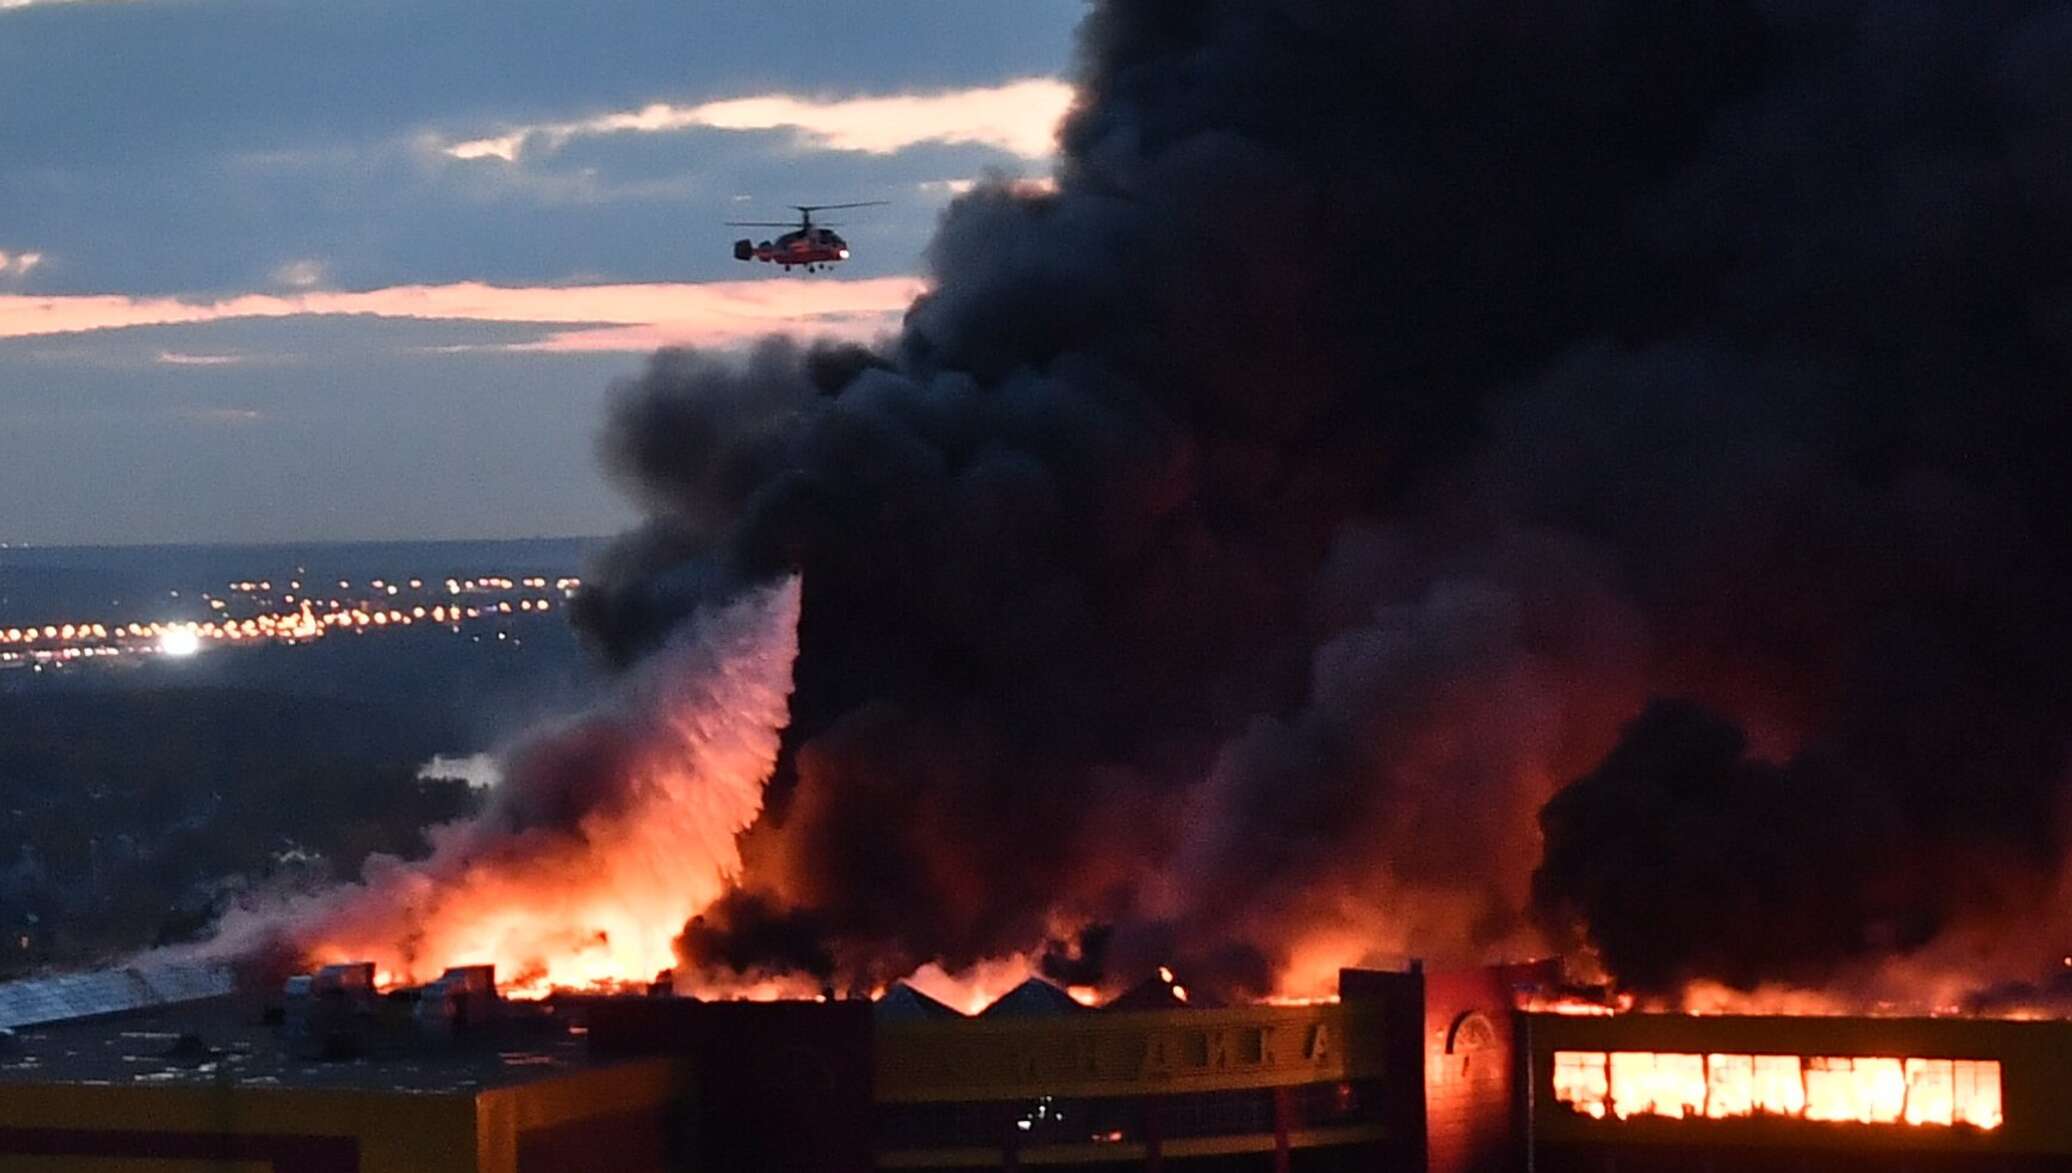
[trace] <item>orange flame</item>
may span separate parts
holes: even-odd
[[[1574,994],[1529,991],[1520,994],[1516,1000],[1516,1008],[1523,1012],[1554,1014],[1569,1016],[1611,1016],[1632,1008],[1633,1001],[1630,995],[1622,995],[1606,1000],[1598,1000]]]
[[[1556,1051],[1553,1057],[1552,1087],[1556,1101],[1592,1118],[1649,1116],[1720,1119],[1763,1115],[1819,1121],[1996,1129],[2003,1123],[1999,1061],[1944,1058]]]
[[[799,602],[799,584],[793,579],[715,613],[702,614],[687,634],[653,656],[601,706],[517,749],[503,772],[511,791],[477,819],[434,830],[432,856],[415,864],[382,857],[370,862],[365,881],[276,911],[228,918],[213,946],[232,950],[283,930],[316,961],[373,961],[392,983],[424,982],[451,965],[494,963],[506,994],[523,997],[564,989],[615,989],[643,985],[675,963],[674,942],[688,919],[716,899],[741,866],[735,837],[756,819],[787,713]],[[601,785],[582,776],[597,746],[609,747],[613,777]],[[570,822],[554,813],[572,801],[588,807]]]
[[[975,1014],[1035,974],[1035,963],[1025,954],[983,961],[953,974],[934,962],[923,966],[905,980],[915,989],[965,1014]]]
[[[1864,1013],[1866,1007],[1838,998],[1827,992],[1785,986],[1764,986],[1752,991],[1740,991],[1713,981],[1699,980],[1686,985],[1677,1008],[1686,1014],[1703,1015],[1734,1014],[1772,1016],[1820,1016]]]

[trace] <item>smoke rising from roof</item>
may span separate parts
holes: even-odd
[[[671,966],[676,928],[719,896],[741,866],[735,837],[756,819],[787,715],[800,597],[796,580],[785,579],[702,610],[586,711],[542,730],[499,756],[500,778],[479,815],[431,830],[432,853],[421,861],[371,856],[363,880],[270,907],[236,909],[198,950],[205,955],[281,954],[300,961],[373,961],[383,981],[428,982],[451,964],[495,964],[501,985],[537,990],[647,980]]]
[[[1088,17],[1055,192],[983,186],[951,205],[930,254],[935,285],[878,351],[768,344],[742,365],[667,352],[621,391],[606,458],[653,516],[612,554],[580,617],[603,648],[635,660],[704,599],[797,567],[805,577],[797,698],[765,818],[742,838],[742,881],[683,943],[689,964],[739,969],[806,955],[857,981],[1047,947],[1059,972],[1086,968],[1078,930],[1100,926],[1098,957],[1126,971],[1163,959],[1224,986],[1261,987],[1309,963],[1321,940],[1459,958],[1581,938],[1631,982],[1806,980],[2019,911],[2060,870],[2072,664],[2067,390],[2072,378],[2072,3],[1717,0],[1524,6],[1495,0],[1107,0]],[[1762,946],[1730,955],[1718,925],[1763,926]]]

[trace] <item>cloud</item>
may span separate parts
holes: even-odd
[[[922,143],[981,144],[1033,159],[1047,158],[1055,149],[1055,130],[1074,97],[1073,88],[1057,78],[1035,77],[991,87],[826,100],[775,94],[721,100],[690,106],[663,103],[571,121],[521,125],[494,136],[449,143],[440,148],[446,155],[465,160],[494,158],[513,163],[531,149],[555,150],[576,138],[627,133],[667,133],[699,128],[745,131],[790,130],[808,147],[886,155]]]
[[[12,253],[0,249],[0,278],[16,278],[23,277],[40,265],[45,257],[39,252],[18,252]],[[10,0],[0,0],[0,6],[5,6]]]
[[[257,423],[265,419],[265,414],[255,409],[220,407],[190,407],[179,409],[175,415],[184,422],[208,426],[239,426]]]
[[[153,326],[186,325],[241,319],[357,315],[385,318],[564,325],[573,328],[538,341],[480,348],[558,351],[645,350],[661,345],[727,345],[775,332],[802,330],[864,340],[893,327],[926,285],[915,277],[883,277],[857,280],[775,279],[684,284],[639,284],[513,287],[475,283],[402,286],[355,292],[316,291],[283,295],[252,293],[208,301],[105,295],[46,296],[0,295],[0,340]],[[206,362],[226,356],[165,352],[160,362]]]
[[[246,360],[246,356],[233,354],[195,354],[161,350],[155,357],[154,361],[164,365],[187,366],[220,366],[241,364]]]
[[[0,0],[0,13],[18,9],[69,4],[81,7],[106,5],[110,6],[134,4],[139,0]]]
[[[772,327],[752,327],[739,332],[713,332],[713,324],[690,319],[680,319],[638,324],[602,326],[555,332],[540,340],[492,347],[499,350],[557,353],[649,352],[666,347],[708,345],[759,337],[770,332]],[[897,310],[830,310],[812,315],[811,326],[817,336],[865,342],[897,329],[905,304]]]
[[[1008,176],[990,176],[984,180],[969,177],[927,180],[916,183],[916,189],[926,196],[937,197],[953,197],[967,194],[985,182],[998,183],[1018,195],[1027,196],[1054,194],[1059,190],[1054,177],[1046,176],[1031,179]]]
[[[307,289],[321,284],[326,276],[326,266],[320,261],[313,259],[299,259],[285,263],[274,270],[271,278],[276,284],[299,289]]]

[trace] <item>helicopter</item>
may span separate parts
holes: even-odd
[[[803,265],[809,273],[847,259],[851,253],[846,242],[826,224],[815,224],[812,218],[813,212],[884,205],[888,200],[830,205],[789,205],[802,213],[798,222],[727,222],[728,226],[783,227],[795,229],[777,237],[775,241],[752,242],[745,239],[734,242],[734,255],[737,260],[780,264],[788,272],[795,265]]]

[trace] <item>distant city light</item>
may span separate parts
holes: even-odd
[[[191,626],[167,628],[160,637],[160,650],[164,655],[174,657],[184,657],[196,655],[201,650],[201,641],[198,631]]]
[[[203,620],[51,623],[19,626],[0,625],[0,669],[60,667],[70,663],[133,654],[185,657],[221,643],[311,643],[332,632],[360,635],[433,622],[459,634],[463,623],[507,616],[545,614],[555,609],[550,594],[571,600],[582,586],[580,578],[485,576],[445,581],[446,594],[515,595],[513,599],[481,598],[478,606],[433,601],[441,596],[403,598],[398,579],[368,583],[370,597],[315,598],[291,593],[275,596],[271,580],[235,580],[228,583],[233,600],[202,593],[211,617]],[[513,647],[523,643],[515,634],[498,634]],[[424,578],[409,579],[413,592],[422,589]],[[300,579],[287,583],[291,590],[300,587]]]

